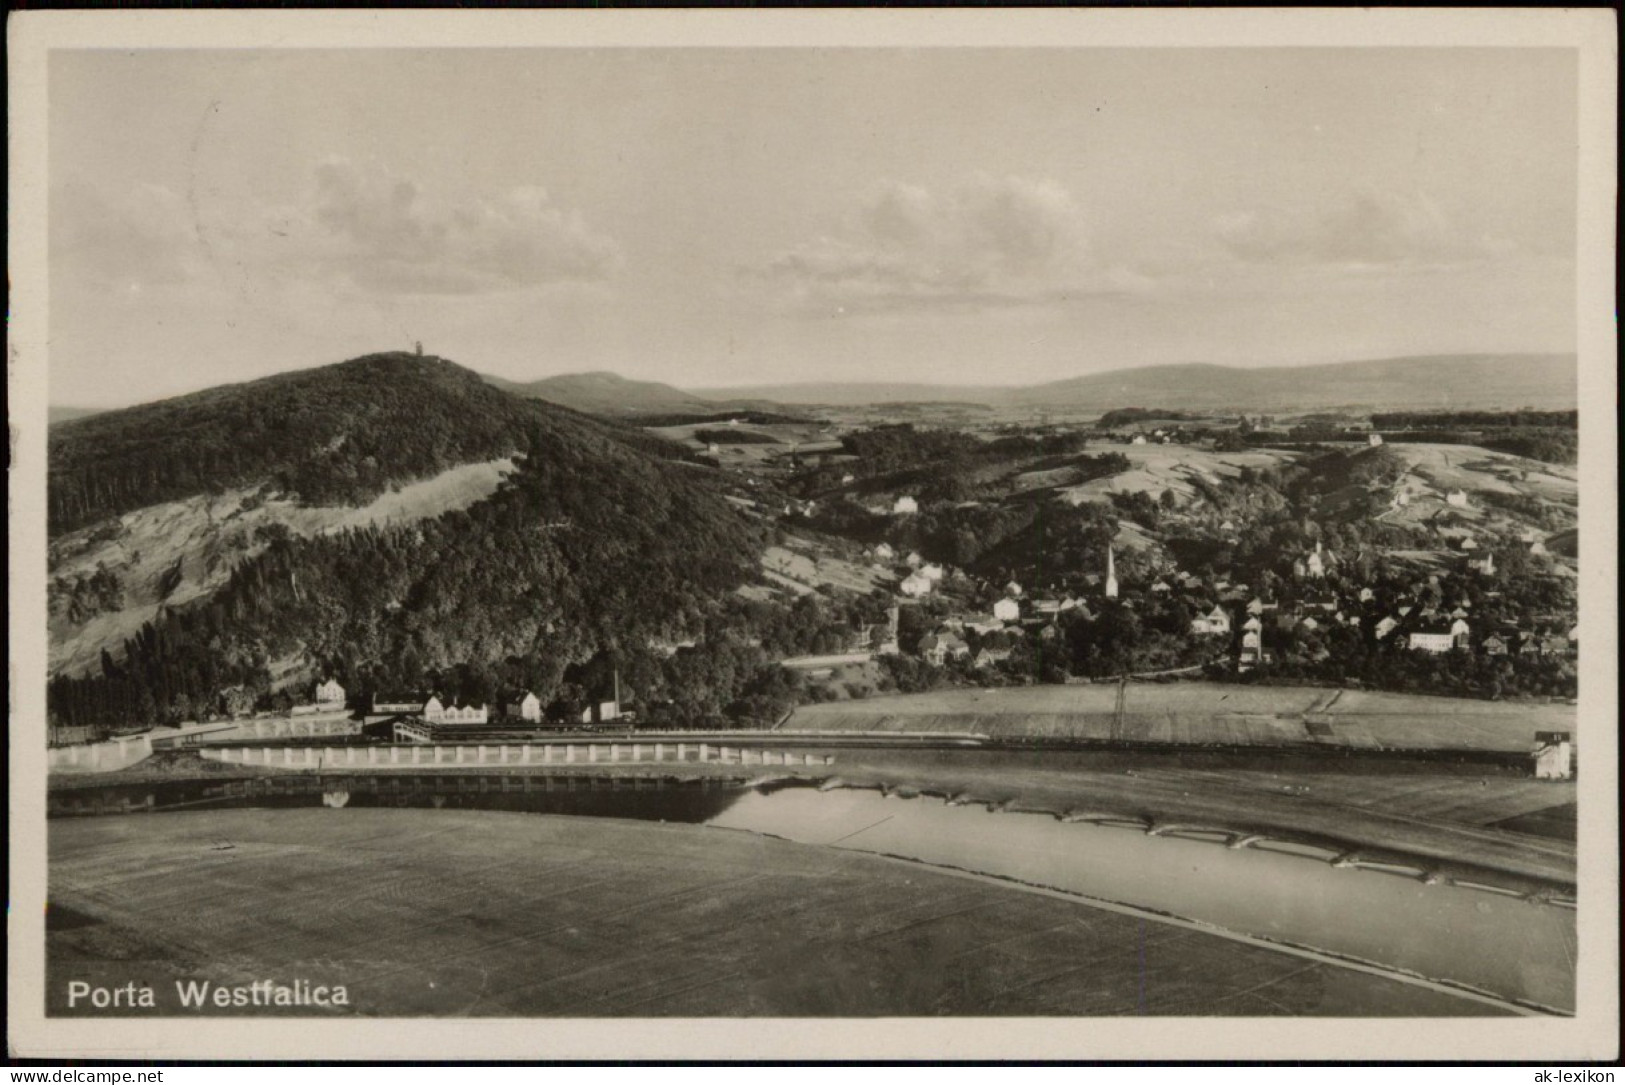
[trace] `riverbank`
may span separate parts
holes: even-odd
[[[138,978],[172,1003],[175,980],[238,984],[267,979],[347,987],[350,1013],[379,1016],[1073,1016],[1162,1015],[1457,1016],[1499,1012],[1493,1005],[1437,988],[1077,901],[841,850],[698,826],[461,810],[301,809],[73,820],[53,824],[50,841],[53,911],[47,923],[50,1012],[62,1013],[71,980],[114,986]]]
[[[1574,840],[1516,830],[1518,825],[1575,802],[1576,785],[1445,762],[1374,766],[1355,772],[1345,759],[1229,760],[1163,754],[959,751],[837,750],[833,766],[813,768],[686,763],[479,766],[355,766],[327,775],[418,774],[612,776],[630,779],[799,780],[818,782],[836,779],[851,787],[901,789],[1063,817],[1071,813],[1103,813],[1152,824],[1175,822],[1331,845],[1375,859],[1416,859],[1442,876],[1486,880],[1515,891],[1572,890],[1578,877]],[[208,762],[191,752],[163,753],[127,772],[52,780],[52,792],[180,780],[252,778],[285,772]]]

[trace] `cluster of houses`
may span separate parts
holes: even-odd
[[[507,695],[495,706],[476,700],[455,698],[428,691],[380,691],[367,696],[361,714],[367,717],[405,717],[438,726],[474,726],[491,724],[494,720],[509,720],[527,724],[541,724],[544,704],[532,690],[520,690]],[[301,714],[344,709],[348,703],[348,692],[338,681],[329,677],[316,684],[313,691],[314,703],[293,710]],[[614,700],[597,702],[584,709],[580,718],[583,725],[628,718],[618,692]],[[895,617],[892,628],[895,640]]]
[[[1530,632],[1510,627],[1475,632],[1466,599],[1449,608],[1421,601],[1400,604],[1383,614],[1370,586],[1344,597],[1322,584],[1339,565],[1339,557],[1319,542],[1293,562],[1293,572],[1303,587],[1296,600],[1284,605],[1249,592],[1248,585],[1180,573],[1156,580],[1148,589],[1153,596],[1181,596],[1199,609],[1188,625],[1191,636],[1234,642],[1235,663],[1243,671],[1271,661],[1270,641],[1286,634],[1309,632],[1336,625],[1359,627],[1368,622],[1377,641],[1399,636],[1407,649],[1436,655],[1462,649],[1487,655],[1572,656],[1577,651],[1574,632]],[[920,641],[919,655],[938,666],[956,659],[970,659],[978,667],[1002,661],[1024,634],[1036,629],[1040,637],[1054,636],[1053,623],[1063,614],[1080,609],[1088,617],[1088,607],[1077,598],[1026,600],[1019,584],[1010,583],[987,615],[950,618]],[[904,560],[911,570],[899,589],[907,599],[928,595],[944,576],[943,570],[910,553]],[[1113,552],[1107,548],[1105,577],[1088,578],[1106,600],[1117,598],[1120,591]],[[1469,568],[1493,572],[1492,556],[1470,557]],[[879,560],[892,558],[891,548],[883,544],[871,553]],[[1470,535],[1463,538],[1462,553],[1477,554]],[[1310,648],[1325,658],[1325,647]]]
[[[1466,599],[1451,608],[1415,603],[1402,604],[1376,621],[1371,632],[1378,642],[1398,636],[1409,650],[1441,655],[1454,650],[1477,651],[1485,655],[1572,656],[1577,653],[1577,633],[1572,627],[1568,633],[1552,630],[1531,632],[1508,626],[1476,638]],[[1270,633],[1311,631],[1333,624],[1359,626],[1376,603],[1371,588],[1361,588],[1357,598],[1346,603],[1333,593],[1310,594],[1288,607],[1254,595],[1233,621],[1232,613],[1221,602],[1192,619],[1189,630],[1195,636],[1231,637],[1239,619],[1241,635],[1237,650],[1237,663],[1243,670],[1271,659],[1266,643]]]
[[[1078,612],[1085,618],[1093,617],[1084,601],[1074,597],[1027,599],[1020,583],[1011,580],[985,614],[952,616],[920,640],[918,651],[921,658],[939,667],[951,660],[969,659],[979,668],[1005,661],[1025,636],[1034,631],[1041,640],[1055,636],[1055,621],[1063,614]],[[903,560],[912,570],[898,588],[903,597],[916,599],[929,593],[946,575],[941,567],[920,562],[918,555],[911,553]],[[1105,575],[1084,578],[1107,599],[1117,599],[1120,590],[1113,550],[1107,547]],[[892,557],[891,548],[883,544],[874,551],[875,557]]]

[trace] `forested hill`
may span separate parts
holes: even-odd
[[[538,425],[562,437],[602,441],[614,432],[557,405],[522,399],[490,386],[479,375],[443,359],[386,352],[316,369],[293,372],[69,421],[51,427],[49,438],[49,516],[52,535],[152,504],[262,482],[311,504],[363,504],[393,483],[428,476],[455,465],[525,451]]]
[[[353,690],[432,685],[452,695],[488,697],[504,688],[532,688],[547,701],[561,695],[565,670],[605,652],[691,632],[754,573],[764,540],[750,521],[723,498],[718,473],[669,462],[656,439],[549,405],[522,401],[441,360],[385,355],[124,412],[99,425],[74,424],[62,471],[82,487],[69,512],[86,520],[200,488],[275,476],[313,500],[351,499],[408,474],[433,472],[441,464],[520,452],[502,485],[486,498],[437,516],[308,535],[267,524],[219,588],[184,605],[162,608],[117,650],[102,652],[99,670],[61,674],[50,684],[50,714],[57,722],[115,728],[197,717],[236,697],[251,705],[329,674]],[[118,596],[120,566],[107,565],[111,596]]]

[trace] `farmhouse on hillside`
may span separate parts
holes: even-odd
[[[965,641],[956,633],[944,630],[921,638],[919,645],[919,652],[922,658],[935,666],[942,666],[949,658],[958,659],[967,656],[970,650]]]
[[[1209,612],[1192,619],[1190,626],[1190,633],[1200,635],[1228,635],[1231,630],[1230,617],[1223,607],[1216,605]]]
[[[913,598],[921,597],[930,593],[935,582],[915,571],[901,582],[898,589],[901,594]]]

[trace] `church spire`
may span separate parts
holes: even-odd
[[[1116,577],[1113,550],[1110,544],[1108,544],[1107,551],[1106,575],[1105,582],[1105,597],[1115,599],[1118,595],[1118,582]]]

